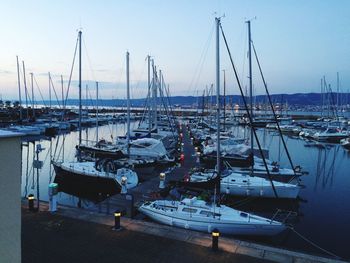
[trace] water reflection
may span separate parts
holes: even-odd
[[[314,189],[316,190],[318,186],[322,187],[323,189],[327,187],[327,186],[332,187],[334,178],[337,172],[336,161],[338,154],[339,156],[339,151],[342,150],[339,145],[332,145],[328,144],[323,148],[318,147],[317,166],[316,164],[315,182]]]

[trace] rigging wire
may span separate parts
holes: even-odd
[[[215,27],[215,23],[213,23],[212,27],[206,42],[204,46],[199,60],[197,65],[193,76],[189,86],[188,89],[188,90],[192,90],[193,86],[196,88],[198,84],[204,64],[205,63],[208,52],[213,35]]]
[[[263,153],[261,145],[258,139],[256,131],[253,126],[252,116],[250,114],[249,110],[247,110],[247,115],[252,125],[251,130],[253,133],[257,143],[257,145],[261,154],[261,155],[266,171],[276,198],[278,198],[277,192],[276,190],[269,171],[264,154]],[[233,69],[237,82],[243,101],[246,109],[248,109],[247,103],[245,98],[243,92],[240,81],[239,80],[235,65],[234,65],[230,49],[229,49],[225,34],[224,33],[221,23],[219,23],[219,24],[221,31],[225,44],[230,60]],[[253,159],[254,161],[254,156]]]
[[[36,86],[38,90],[42,100],[42,104],[43,103],[46,108],[47,106],[45,102],[39,86],[36,79],[35,75],[33,73],[33,78]]]
[[[286,143],[282,134],[278,120],[272,102],[267,86],[261,67],[260,62],[258,58],[254,43],[252,40],[252,45],[256,60],[260,73],[265,89],[266,95],[267,93],[268,98],[274,117],[281,139],[283,145],[289,161],[290,165],[294,172],[294,175],[296,175],[295,168],[288,150],[287,147]]]
[[[51,82],[52,88],[53,90],[58,104],[59,108],[61,108],[60,101],[60,99],[59,99],[55,89],[54,84],[52,80],[51,74],[50,74],[49,78],[50,84]]]
[[[68,82],[67,91],[66,89],[66,94],[64,102],[64,106],[63,108],[65,109],[67,105],[67,101],[70,88],[70,86],[72,79],[73,72],[75,61],[77,51],[78,47],[79,39],[79,33],[77,37],[75,49],[73,57],[72,65],[69,78]]]

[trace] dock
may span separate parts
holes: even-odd
[[[219,244],[219,252],[211,251],[211,234],[181,229],[150,222],[122,217],[121,222],[122,231],[113,231],[114,217],[111,215],[73,207],[59,206],[57,212],[53,213],[48,212],[48,203],[42,201],[39,213],[28,212],[26,201],[22,202],[22,216],[23,262],[140,262],[284,262],[298,262],[303,263],[320,262],[329,263],[346,262],[327,258],[248,242],[226,237],[220,237]]]
[[[88,208],[91,211],[103,213],[111,215],[114,211],[119,210],[123,211],[126,216],[132,217],[134,211],[142,201],[152,200],[155,196],[151,196],[156,193],[160,190],[159,187],[160,178],[159,180],[159,174],[145,181],[140,183],[137,187],[129,190],[127,195],[118,195],[112,196],[93,206]],[[196,166],[196,160],[195,151],[190,138],[189,133],[185,125],[181,125],[180,131],[183,137],[182,140],[183,146],[181,151],[184,155],[184,159],[182,163],[170,168],[166,171],[165,186],[169,180],[181,180],[190,170],[192,168]]]

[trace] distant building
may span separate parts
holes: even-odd
[[[0,130],[0,212],[0,262],[21,263],[21,160],[22,156],[21,147],[21,134],[2,130]]]

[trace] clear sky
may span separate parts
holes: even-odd
[[[222,24],[244,86],[247,84],[247,31],[245,19],[257,17],[252,22],[252,35],[271,93],[319,92],[320,88],[320,79],[324,74],[334,90],[336,89],[336,73],[339,72],[341,87],[346,92],[350,87],[350,1],[332,0],[241,0],[123,0],[97,1],[93,0],[21,1],[2,1],[0,11],[0,34],[1,38],[0,59],[0,93],[3,99],[18,99],[16,56],[25,61],[28,85],[30,80],[29,73],[33,72],[44,98],[48,93],[48,71],[52,73],[56,90],[60,88],[59,77],[62,73],[66,81],[70,72],[78,28],[82,29],[84,42],[83,47],[83,80],[88,81],[90,96],[94,96],[94,81],[100,81],[100,98],[122,98],[126,97],[125,82],[125,52],[130,51],[130,75],[133,98],[144,97],[146,93],[147,67],[145,59],[149,53],[153,57],[157,66],[161,69],[173,95],[201,95],[206,86],[215,83],[215,41],[214,22],[215,12],[220,15],[225,14]],[[233,73],[228,61],[228,57],[221,39],[221,68],[226,70],[227,94],[238,94],[237,86],[233,80]],[[257,94],[263,94],[261,81],[254,73],[254,88]],[[69,97],[76,98],[78,93],[75,81]],[[73,81],[78,79],[77,66],[74,68]],[[35,97],[40,97],[35,86]],[[257,71],[255,63],[252,70]]]

